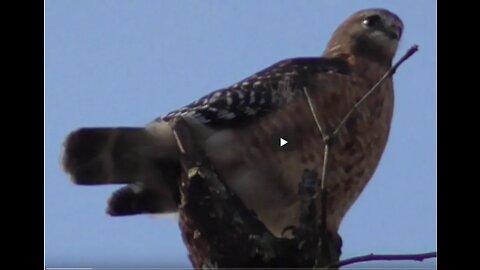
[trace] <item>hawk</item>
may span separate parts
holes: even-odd
[[[215,91],[184,107],[155,120],[143,127],[82,128],[71,133],[64,142],[63,167],[77,185],[125,184],[109,198],[107,211],[112,217],[148,213],[169,213],[177,211],[179,200],[178,186],[182,172],[180,164],[180,152],[169,123],[181,116],[191,125],[195,138],[224,181],[249,209],[253,210],[272,233],[279,236],[285,228],[297,224],[300,212],[298,190],[304,169],[316,170],[320,176],[323,163],[324,144],[305,94],[307,89],[318,120],[326,134],[331,134],[354,104],[363,97],[391,66],[403,29],[401,18],[389,11],[382,9],[370,9],[357,12],[344,21],[335,31],[321,57],[306,57],[283,60],[229,87]],[[373,175],[386,145],[391,124],[394,102],[393,81],[388,77],[372,96],[368,97],[352,114],[338,132],[329,154],[325,187],[327,191],[327,229],[336,233],[343,218]],[[279,134],[287,134],[297,142],[291,151],[281,151],[270,142]]]

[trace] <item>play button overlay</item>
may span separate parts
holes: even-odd
[[[294,138],[288,134],[279,134],[281,135],[277,135],[272,138],[272,146],[275,150],[284,152],[287,151],[291,151],[295,149],[296,142]]]

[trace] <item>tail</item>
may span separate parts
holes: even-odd
[[[180,174],[180,168],[176,144],[170,133],[171,129],[166,126],[158,126],[154,129],[125,127],[111,128],[83,128],[73,132],[68,136],[64,144],[64,151],[62,159],[64,170],[70,175],[73,182],[79,185],[130,184],[112,195],[107,212],[112,215],[128,215],[144,213],[159,213],[175,211],[178,191],[177,185]]]
[[[167,145],[172,142],[169,140],[165,141],[143,128],[119,127],[121,128],[83,128],[73,132],[67,137],[64,146],[63,160],[62,160],[65,171],[70,174],[74,183],[81,185],[90,185],[113,184],[130,183],[141,179],[136,179],[139,175],[145,173],[145,170],[152,170],[161,163],[162,159],[169,159],[172,154],[172,145]]]

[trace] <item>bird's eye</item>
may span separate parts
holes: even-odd
[[[372,15],[367,17],[361,22],[365,25],[369,27],[371,27],[377,25],[381,20],[380,16],[376,15]]]

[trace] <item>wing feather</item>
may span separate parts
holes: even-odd
[[[247,125],[253,120],[260,118],[284,105],[302,93],[303,88],[309,86],[309,79],[313,74],[332,72],[346,74],[350,72],[348,65],[345,61],[338,59],[315,57],[306,57],[302,58],[294,58],[281,61],[229,87],[215,91],[184,107],[179,110],[171,112],[167,116],[157,119],[157,121],[167,121],[177,117],[191,117],[211,127],[218,128],[233,127],[243,125]]]

